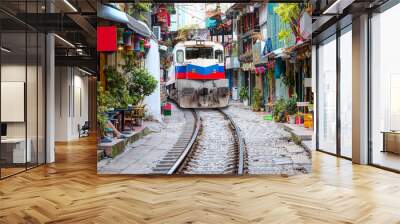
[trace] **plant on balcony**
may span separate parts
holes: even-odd
[[[294,88],[295,84],[295,79],[294,74],[291,74],[293,73],[288,71],[285,75],[282,76],[282,82],[290,89]]]
[[[298,3],[282,3],[278,6],[274,8],[274,12],[278,15],[283,23],[289,24],[290,27],[297,40],[301,40],[303,39],[300,33],[299,28],[299,19],[301,14],[301,10]]]
[[[128,9],[128,14],[135,18],[136,19],[146,22],[147,20],[147,19],[143,14],[143,13],[147,13],[151,12],[151,3],[136,3],[134,4],[130,4],[130,6]]]
[[[285,47],[288,47],[288,44],[290,40],[290,31],[288,29],[284,29],[282,30],[278,33],[278,37],[279,41],[283,41]]]
[[[254,88],[252,92],[253,93],[252,96],[252,110],[255,111],[260,111],[260,110],[262,106],[262,99],[261,90],[257,88]]]

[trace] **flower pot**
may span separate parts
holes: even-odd
[[[243,101],[244,106],[248,106],[248,100],[246,99],[244,100]]]
[[[302,116],[296,116],[295,120],[295,124],[302,124],[303,123],[301,117]]]

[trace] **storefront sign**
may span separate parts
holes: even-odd
[[[117,51],[117,30],[116,26],[101,26],[97,27],[97,51],[100,52],[112,52]]]

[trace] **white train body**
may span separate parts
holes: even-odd
[[[169,71],[169,80],[167,86],[169,97],[177,102],[182,108],[212,108],[227,107],[229,99],[229,92],[228,81],[225,77],[224,56],[224,47],[219,43],[208,41],[185,41],[177,44],[173,51],[173,64]]]

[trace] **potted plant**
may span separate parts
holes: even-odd
[[[291,124],[295,124],[295,116],[297,109],[297,96],[298,95],[294,94],[286,101],[286,106],[285,104],[286,110],[286,111],[288,114],[288,122]]]
[[[252,100],[252,110],[255,111],[260,111],[261,107],[262,96],[261,95],[261,90],[257,88],[255,88],[253,89]]]
[[[99,82],[97,86],[97,96],[98,94],[97,101],[97,116],[98,132],[99,130],[98,137],[99,137],[98,141],[101,143],[105,136],[105,130],[107,126],[108,120],[107,114],[106,113],[109,109],[109,107],[112,101],[113,101],[111,96],[110,96],[109,92],[105,91],[104,89]]]
[[[126,96],[126,84],[127,80],[124,74],[123,74],[117,70],[115,66],[110,66],[105,70],[107,83],[107,88],[105,91],[106,96],[112,99],[107,102],[107,103],[108,108],[123,109],[127,109],[127,104],[129,103],[125,102]]]
[[[141,120],[144,116],[145,112],[145,106],[143,103],[144,98],[149,95],[153,93],[153,92],[157,87],[158,83],[156,79],[145,69],[136,66],[134,61],[132,57],[126,56],[125,59],[125,63],[122,67],[127,79],[126,87],[127,89],[127,95],[128,95],[127,99],[129,103],[133,105],[133,114],[137,121],[135,122],[141,124]]]
[[[143,101],[145,97],[150,95],[157,87],[158,82],[147,70],[136,66],[132,58],[128,56],[125,59],[125,63],[122,67],[127,79],[126,85],[128,93],[131,98],[132,104],[137,105],[142,105]]]
[[[285,100],[281,98],[282,99],[280,99],[276,101],[275,102],[273,110],[273,117],[274,121],[279,122],[285,122],[286,115],[285,104]]]
[[[248,106],[248,87],[241,87],[241,88],[239,92],[239,97],[242,102],[243,102],[244,106]]]

